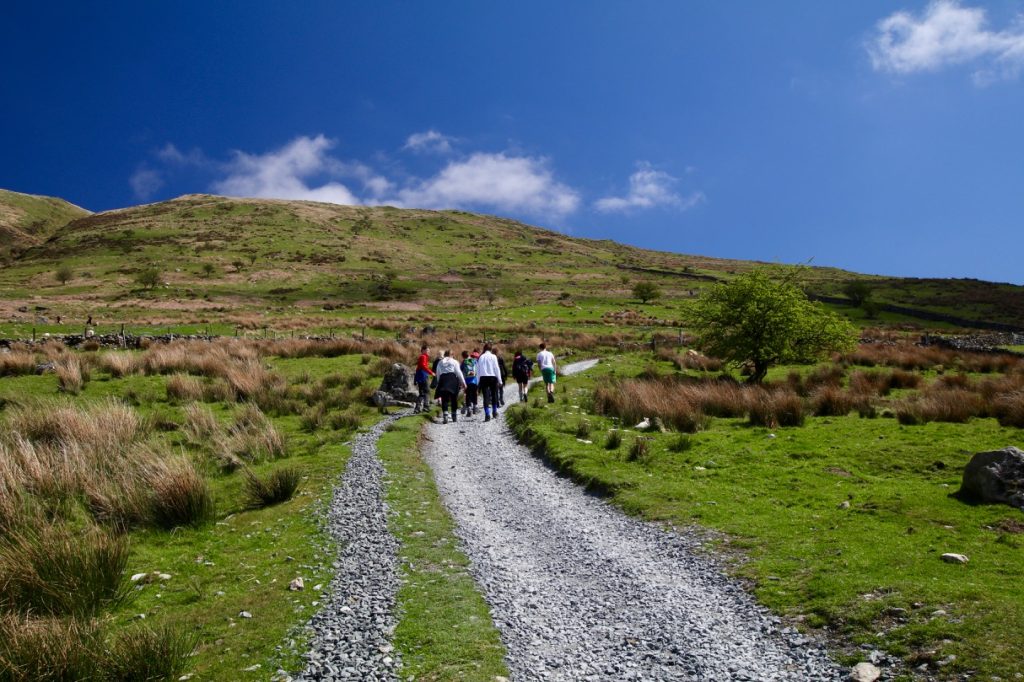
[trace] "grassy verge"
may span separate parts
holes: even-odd
[[[401,543],[402,586],[398,595],[399,623],[395,633],[395,645],[403,661],[403,677],[428,680],[472,680],[489,681],[509,674],[503,660],[505,651],[491,620],[488,608],[467,571],[468,561],[460,549],[453,533],[454,524],[440,500],[430,470],[419,454],[417,441],[422,422],[416,418],[396,422],[381,439],[378,447],[389,476],[388,503],[393,511],[389,526]]]
[[[286,470],[297,471],[302,480],[297,494],[282,503],[255,509],[247,496],[244,470],[219,468],[213,455],[227,428],[253,405],[210,401],[202,406],[222,430],[206,440],[188,437],[187,403],[169,397],[167,387],[173,377],[132,374],[119,378],[95,368],[76,396],[64,395],[57,404],[81,409],[89,405],[128,405],[148,427],[139,448],[153,443],[189,459],[203,475],[217,511],[213,520],[193,527],[185,525],[170,531],[154,527],[134,527],[125,536],[131,547],[122,579],[130,586],[131,599],[108,614],[103,631],[115,636],[145,627],[182,633],[198,645],[189,665],[193,680],[269,680],[279,668],[290,672],[301,667],[302,627],[318,606],[319,592],[314,586],[331,580],[333,548],[320,523],[319,508],[327,501],[348,459],[352,429],[376,420],[376,412],[356,395],[378,379],[367,374],[366,358],[353,355],[334,358],[266,359],[272,371],[281,374],[290,396],[307,395],[321,401],[347,390],[352,402],[327,408],[324,424],[313,424],[300,413],[267,414],[268,428],[276,429],[288,447],[282,455],[248,461],[245,468],[263,482]],[[21,405],[58,396],[58,378],[50,374],[0,377],[0,419],[5,419]],[[340,412],[350,418],[339,428],[330,427],[331,417]],[[289,583],[298,576],[305,580],[305,590],[289,591]],[[129,584],[127,576],[146,574],[142,579]],[[75,511],[74,519],[83,518],[84,511]],[[323,382],[334,388],[319,391]]]
[[[933,423],[907,427],[890,418],[808,417],[804,426],[771,430],[750,425],[743,419],[713,419],[710,428],[697,434],[641,433],[587,411],[593,387],[608,380],[609,374],[634,375],[645,362],[634,355],[612,359],[584,375],[565,379],[559,403],[514,407],[508,419],[523,438],[580,481],[606,493],[628,512],[681,525],[697,524],[724,532],[723,548],[734,549],[735,572],[751,580],[758,598],[776,611],[812,627],[825,627],[846,641],[885,649],[946,678],[965,673],[1006,676],[1024,668],[1024,575],[1021,559],[1024,516],[1005,506],[968,506],[950,496],[959,486],[962,468],[974,452],[1022,443],[1023,430],[1000,427],[994,419],[974,419],[965,424]],[[968,565],[946,564],[938,557],[947,551],[969,555]],[[620,432],[622,444],[612,450],[605,446],[610,428]],[[846,659],[853,663],[860,653],[851,647]],[[639,438],[646,447],[633,448]]]

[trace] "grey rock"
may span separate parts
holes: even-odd
[[[1024,451],[1011,446],[1000,450],[981,452],[974,455],[964,469],[962,483],[957,495],[960,499],[975,503],[1000,503],[1024,509]]]
[[[853,667],[848,678],[851,682],[875,682],[881,675],[881,670],[876,666],[871,663],[866,662],[862,662]]]

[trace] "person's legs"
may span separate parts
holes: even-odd
[[[480,379],[481,388],[483,393],[483,401],[485,417],[485,421],[490,421],[492,411],[496,417],[498,407],[497,392],[498,378],[487,376]]]
[[[418,395],[415,407],[413,412],[428,411],[429,409],[429,390],[427,382],[423,381],[424,382],[417,382]]]
[[[441,396],[441,410],[443,421],[446,424],[448,421],[448,412],[449,402],[455,403],[454,402],[453,397],[448,392],[444,392],[440,394]],[[454,409],[454,403],[452,408]]]

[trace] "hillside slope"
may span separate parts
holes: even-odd
[[[705,285],[758,265],[752,262],[650,251],[608,241],[579,238],[506,219],[466,212],[334,205],[325,203],[187,195],[173,200],[81,216],[56,229],[48,239],[25,250],[0,275],[0,319],[29,302],[73,314],[86,311],[124,320],[210,320],[218,313],[279,316],[348,309],[351,316],[372,311],[455,311],[490,307],[497,302],[505,307],[576,306],[579,316],[600,322],[601,315],[637,305],[630,292],[635,281],[652,280],[666,293],[657,314],[670,317]],[[879,302],[927,309],[965,318],[1024,325],[1024,287],[965,280],[921,280],[869,277],[832,268],[810,267],[800,273],[809,292],[840,296],[843,284],[857,278],[870,282]],[[140,272],[158,270],[161,284],[151,289],[137,282]],[[72,267],[73,280],[61,285],[53,275],[59,265]]]
[[[50,236],[58,229],[74,219],[89,215],[89,211],[58,198],[26,194],[4,190],[0,190],[0,254],[19,251],[29,246],[36,245]]]

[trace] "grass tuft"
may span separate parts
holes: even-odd
[[[302,479],[301,471],[294,467],[282,467],[270,473],[264,481],[248,469],[245,469],[247,503],[250,508],[261,508],[281,503],[290,499],[298,489]]]

